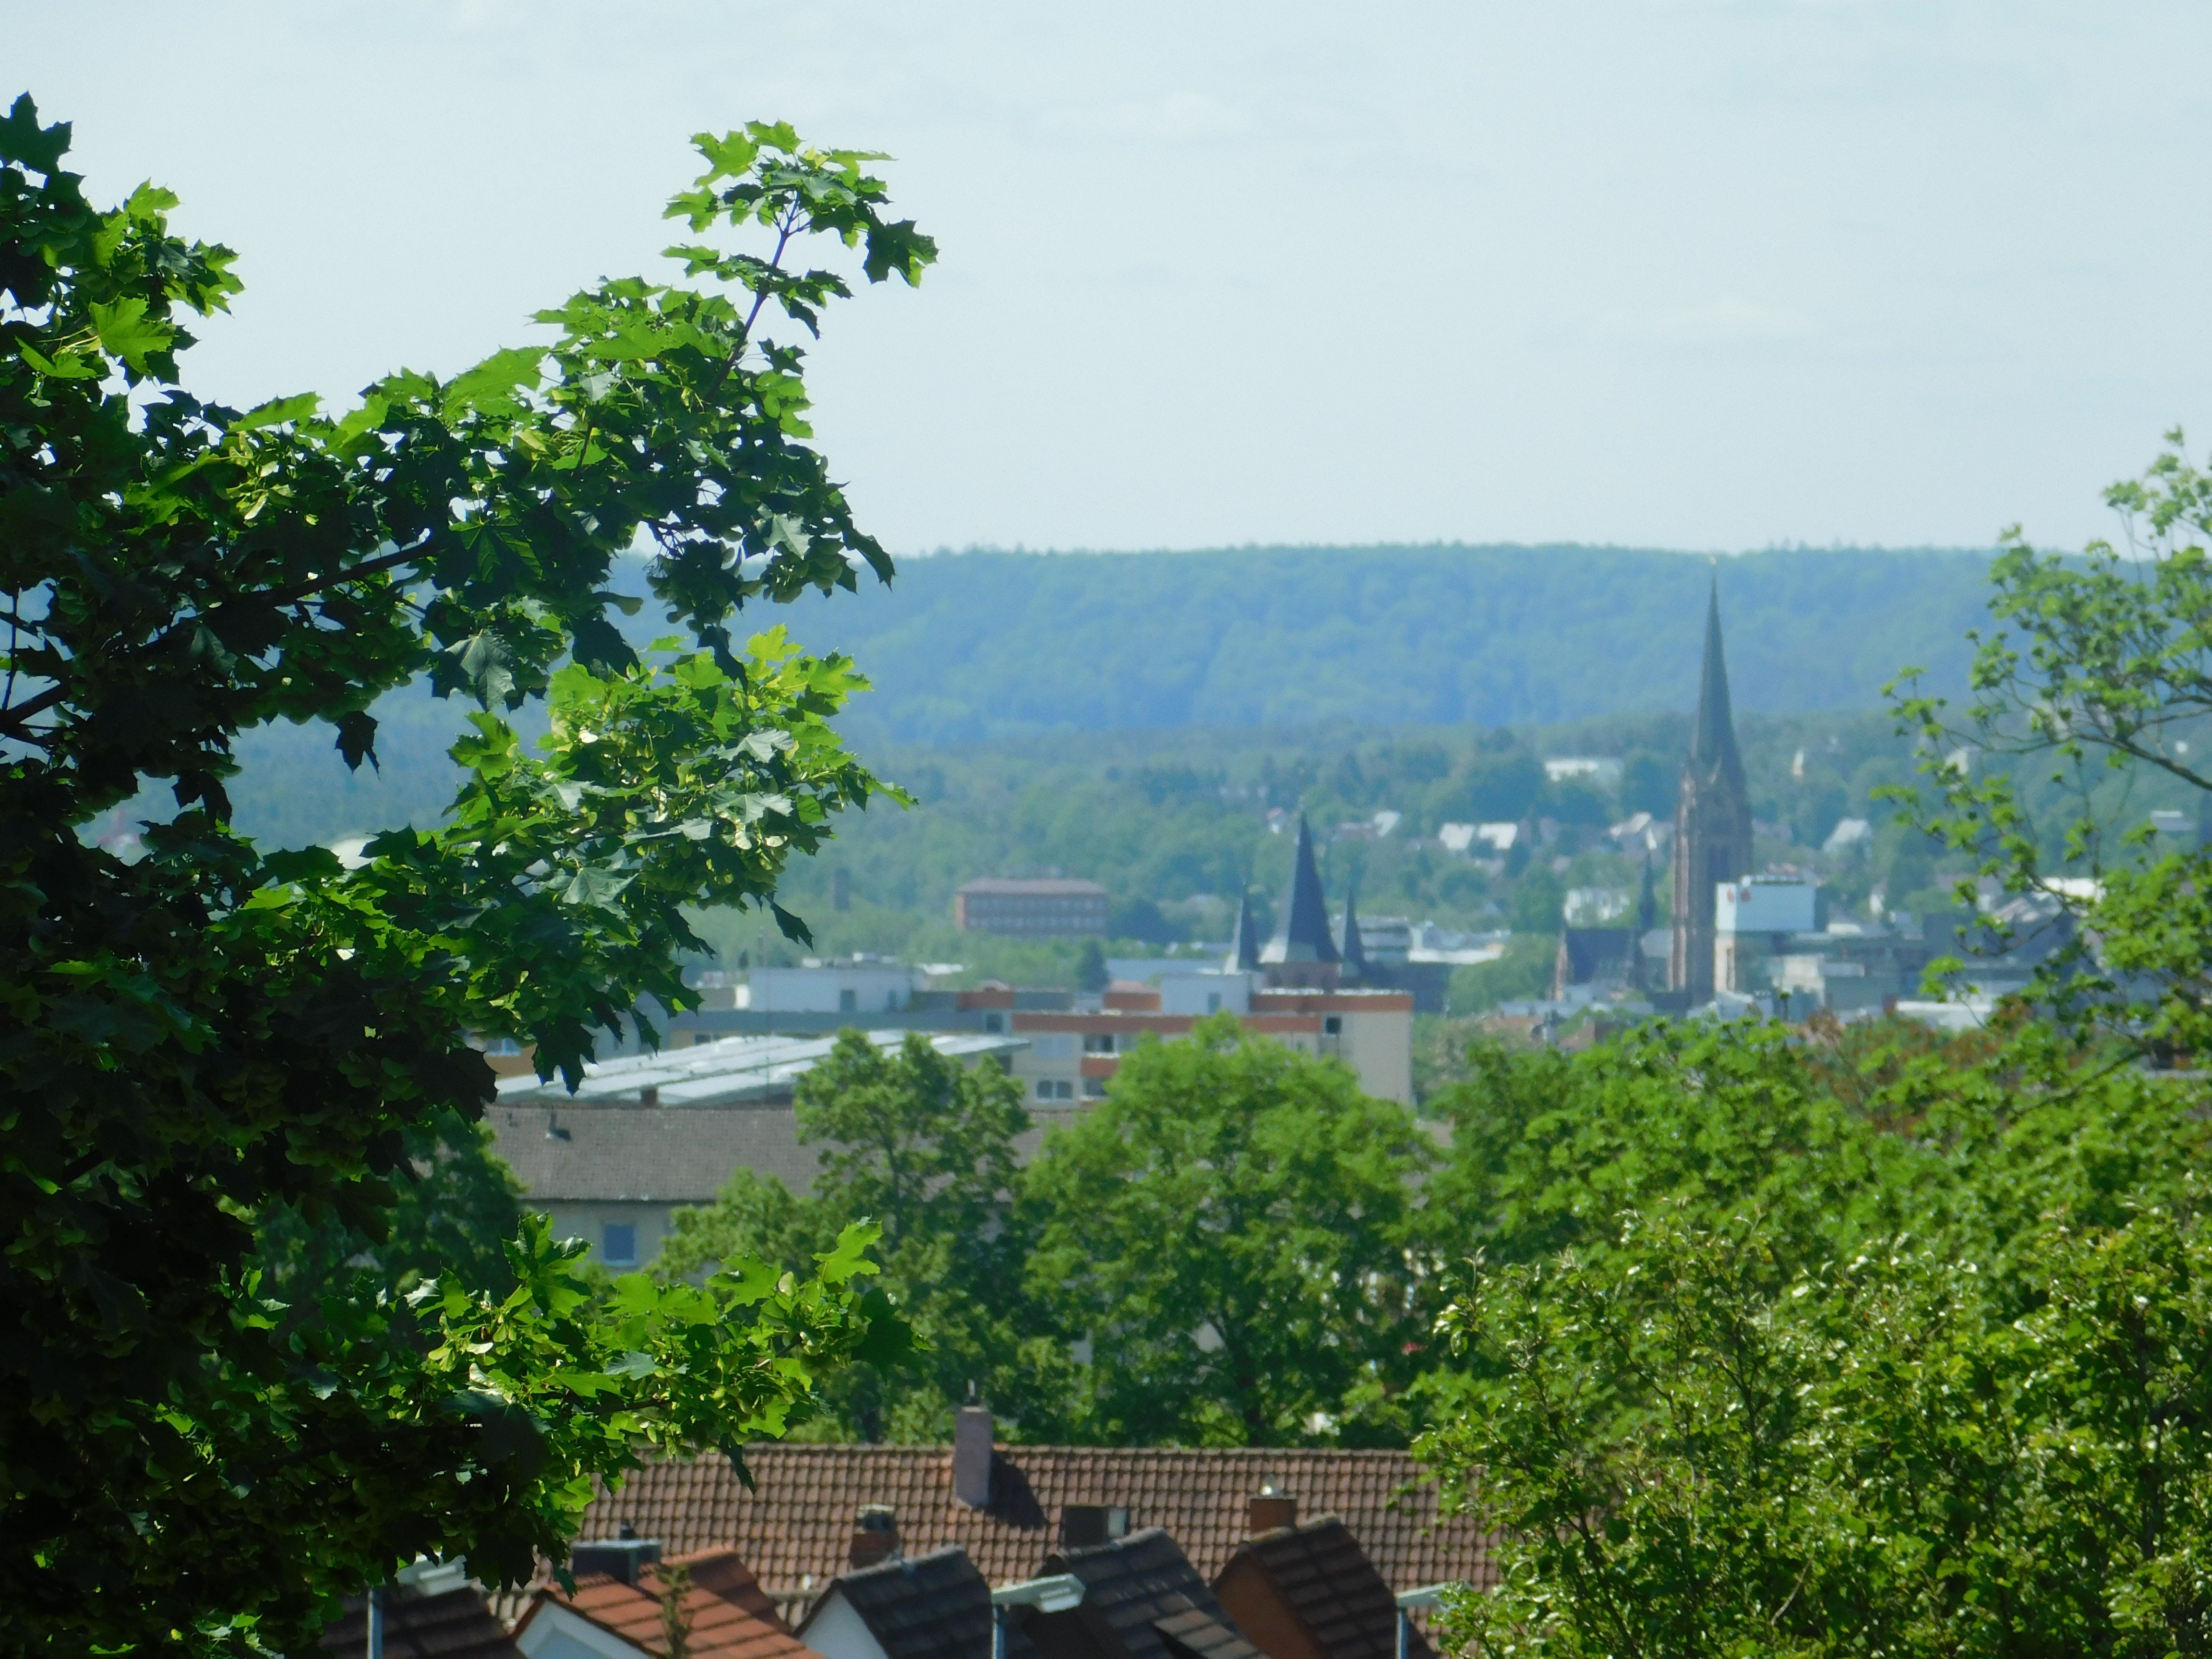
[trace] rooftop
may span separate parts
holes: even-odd
[[[1097,883],[1080,878],[985,878],[968,881],[957,890],[962,894],[1031,896],[1108,896],[1108,890]]]
[[[1396,1659],[1397,1613],[1393,1589],[1370,1563],[1340,1518],[1323,1515],[1306,1522],[1261,1534],[1239,1547],[1217,1583],[1217,1593],[1232,1607],[1242,1608],[1249,1588],[1237,1581],[1249,1572],[1271,1587],[1276,1604],[1297,1621],[1318,1650],[1334,1659]],[[1407,1659],[1432,1659],[1427,1639],[1418,1626],[1409,1632]]]
[[[838,1038],[832,1035],[816,1036],[738,1036],[650,1053],[587,1062],[581,1084],[573,1095],[558,1077],[545,1082],[531,1074],[501,1079],[497,1088],[500,1103],[649,1103],[670,1108],[763,1103],[787,1098],[797,1079],[829,1056]],[[927,1038],[938,1053],[966,1060],[1010,1054],[1024,1045],[1019,1038],[992,1034],[936,1033]],[[886,1050],[896,1048],[908,1034],[902,1029],[867,1031],[866,1039]]]
[[[725,1548],[672,1558],[647,1571],[637,1587],[603,1575],[580,1576],[573,1596],[552,1587],[544,1593],[650,1654],[666,1656],[671,1651],[663,1605],[675,1569],[684,1569],[689,1579],[679,1604],[688,1632],[684,1651],[694,1659],[813,1659],[810,1650],[791,1633],[737,1553]]]
[[[1439,1516],[1436,1491],[1408,1452],[1378,1450],[1032,1447],[994,1447],[988,1507],[971,1509],[954,1496],[951,1447],[775,1443],[744,1449],[757,1490],[747,1492],[721,1455],[652,1463],[631,1474],[619,1494],[598,1496],[586,1514],[581,1537],[612,1537],[625,1519],[673,1551],[732,1545],[772,1590],[810,1577],[819,1585],[845,1570],[854,1520],[863,1504],[891,1508],[904,1550],[911,1555],[959,1544],[991,1584],[1034,1577],[1058,1540],[1062,1510],[1070,1504],[1127,1507],[1132,1527],[1163,1526],[1209,1581],[1248,1536],[1248,1499],[1267,1483],[1297,1499],[1306,1511],[1335,1513],[1394,1591],[1448,1580],[1486,1585],[1493,1577],[1486,1537],[1471,1518]]]
[[[866,1626],[889,1659],[974,1659],[990,1650],[993,1619],[988,1588],[964,1553],[954,1547],[839,1574],[832,1585]],[[1030,1649],[1017,1627],[1010,1631],[1009,1652],[1026,1653]]]
[[[1103,1545],[1066,1550],[1047,1559],[1044,1572],[1070,1574],[1084,1581],[1084,1601],[1069,1612],[1029,1620],[1030,1634],[1043,1655],[1096,1650],[1119,1659],[1262,1659],[1260,1652],[1235,1626],[1205,1580],[1164,1528],[1151,1526]],[[1077,1626],[1091,1638],[1090,1643],[1054,1638],[1073,1637]]]

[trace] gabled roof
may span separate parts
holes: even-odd
[[[465,1585],[438,1595],[422,1597],[388,1594],[384,1610],[384,1643],[388,1659],[522,1659],[504,1624],[489,1609],[477,1589]],[[366,1609],[362,1598],[349,1598],[346,1613],[323,1632],[319,1646],[330,1654],[357,1655],[366,1651]]]
[[[1628,927],[1563,927],[1560,933],[1556,970],[1564,986],[1623,981],[1635,966],[1636,957],[1632,947],[1638,935]]]
[[[866,1625],[889,1659],[976,1659],[990,1651],[993,1619],[988,1587],[963,1550],[951,1547],[840,1574],[832,1581],[801,1632],[802,1636],[830,1604],[831,1595],[839,1595]],[[1030,1651],[1018,1625],[1009,1625],[1009,1659]]]
[[[1701,669],[1698,707],[1693,723],[1688,757],[1688,767],[1705,777],[1725,776],[1741,787],[1744,777],[1734,730],[1717,600],[1717,574],[1711,589]]]
[[[1356,885],[1347,888],[1338,952],[1346,968],[1355,976],[1364,972],[1366,966],[1363,939],[1356,911]]]
[[[1333,963],[1340,960],[1337,946],[1330,935],[1324,895],[1315,858],[1310,829],[1305,815],[1299,813],[1293,868],[1282,905],[1277,933],[1262,951],[1260,960],[1266,963],[1320,962]]]
[[[1260,964],[1260,948],[1249,894],[1248,890],[1241,895],[1231,947],[1224,966],[1231,971],[1255,969]]]
[[[1237,1631],[1206,1582],[1164,1529],[1151,1526],[1103,1545],[1056,1553],[1043,1564],[1044,1574],[1069,1573],[1085,1584],[1085,1600],[1071,1612],[1031,1617],[1025,1626],[1042,1659],[1073,1659],[1090,1652],[1111,1659],[1263,1659],[1255,1648]]]
[[[732,1545],[771,1592],[811,1577],[818,1585],[846,1570],[853,1523],[862,1504],[888,1505],[909,1555],[959,1544],[991,1584],[1033,1577],[1057,1540],[1064,1506],[1095,1504],[1128,1509],[1132,1527],[1164,1526],[1203,1575],[1212,1576],[1247,1537],[1248,1499],[1270,1481],[1310,1511],[1337,1514],[1394,1590],[1452,1580],[1486,1586],[1493,1578],[1484,1532],[1468,1516],[1439,1517],[1435,1489],[1407,1451],[996,1446],[987,1508],[972,1509],[955,1498],[950,1446],[768,1443],[744,1449],[757,1489],[747,1492],[722,1455],[651,1463],[631,1474],[618,1494],[597,1496],[585,1516],[580,1537],[612,1538],[624,1519],[672,1551]]]
[[[573,1595],[554,1585],[542,1593],[648,1653],[666,1656],[671,1650],[663,1601],[679,1567],[689,1575],[678,1607],[688,1626],[686,1652],[696,1659],[814,1659],[810,1650],[792,1634],[736,1551],[723,1547],[671,1558],[646,1571],[636,1587],[604,1575],[579,1576]]]
[[[1393,1589],[1384,1582],[1339,1517],[1328,1516],[1260,1534],[1239,1547],[1213,1582],[1218,1597],[1256,1641],[1266,1641],[1278,1620],[1289,1620],[1307,1639],[1304,1646],[1328,1659],[1395,1659],[1398,1616]],[[1407,1659],[1431,1659],[1431,1650],[1420,1629],[1409,1631]],[[1290,1659],[1270,1647],[1270,1659]]]

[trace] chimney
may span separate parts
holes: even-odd
[[[1297,1523],[1297,1499],[1282,1492],[1270,1481],[1248,1500],[1248,1532],[1254,1536],[1281,1528],[1294,1528]]]
[[[888,1504],[863,1504],[859,1511],[848,1550],[848,1564],[854,1570],[869,1567],[897,1558],[902,1551],[894,1512]]]
[[[617,1539],[577,1543],[571,1547],[568,1564],[571,1572],[578,1577],[602,1573],[629,1585],[637,1585],[644,1568],[660,1560],[661,1547],[659,1540],[639,1539],[633,1526],[625,1520]]]
[[[1066,1504],[1062,1508],[1060,1537],[1061,1548],[1086,1548],[1105,1545],[1127,1535],[1129,1528],[1129,1514],[1127,1507],[1088,1504]]]
[[[994,1419],[988,1407],[970,1404],[957,1413],[952,1460],[954,1493],[958,1502],[974,1510],[988,1509],[990,1501]]]

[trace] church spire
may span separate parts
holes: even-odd
[[[1367,966],[1364,951],[1364,945],[1356,911],[1356,882],[1348,886],[1342,920],[1339,951],[1346,977],[1355,980],[1364,978]]]
[[[1716,573],[1709,592],[1698,708],[1692,727],[1688,758],[1689,764],[1711,777],[1725,775],[1741,786],[1744,775],[1733,728],[1731,702],[1723,641]]]
[[[1260,948],[1249,892],[1248,889],[1241,894],[1231,946],[1224,965],[1225,971],[1255,971],[1259,966]]]
[[[1340,960],[1337,946],[1330,936],[1323,893],[1306,817],[1302,811],[1298,820],[1292,875],[1284,897],[1277,933],[1262,951],[1261,960],[1267,964],[1307,963],[1334,963]]]
[[[1627,984],[1640,991],[1648,988],[1648,976],[1643,940],[1655,928],[1656,913],[1654,869],[1650,848],[1648,841],[1643,858],[1639,891],[1632,916],[1628,945]]]

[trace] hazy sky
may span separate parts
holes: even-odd
[[[778,116],[819,142],[890,149],[896,202],[939,238],[945,258],[919,291],[877,288],[841,311],[814,360],[818,431],[866,521],[891,545],[1185,546],[1256,541],[1577,540],[1730,549],[1785,541],[1984,544],[2009,520],[2054,543],[2104,532],[2101,487],[2148,459],[2167,425],[2212,426],[2206,275],[2212,9],[2201,4],[1700,0],[1432,4],[656,3],[0,3],[7,80],[77,127],[76,164],[101,198],[155,176],[184,196],[183,228],[239,247],[249,292],[187,362],[203,394],[241,403],[309,386],[342,398],[389,367],[451,370],[524,335],[526,314],[597,276],[659,268],[659,204],[695,172],[688,134]]]

